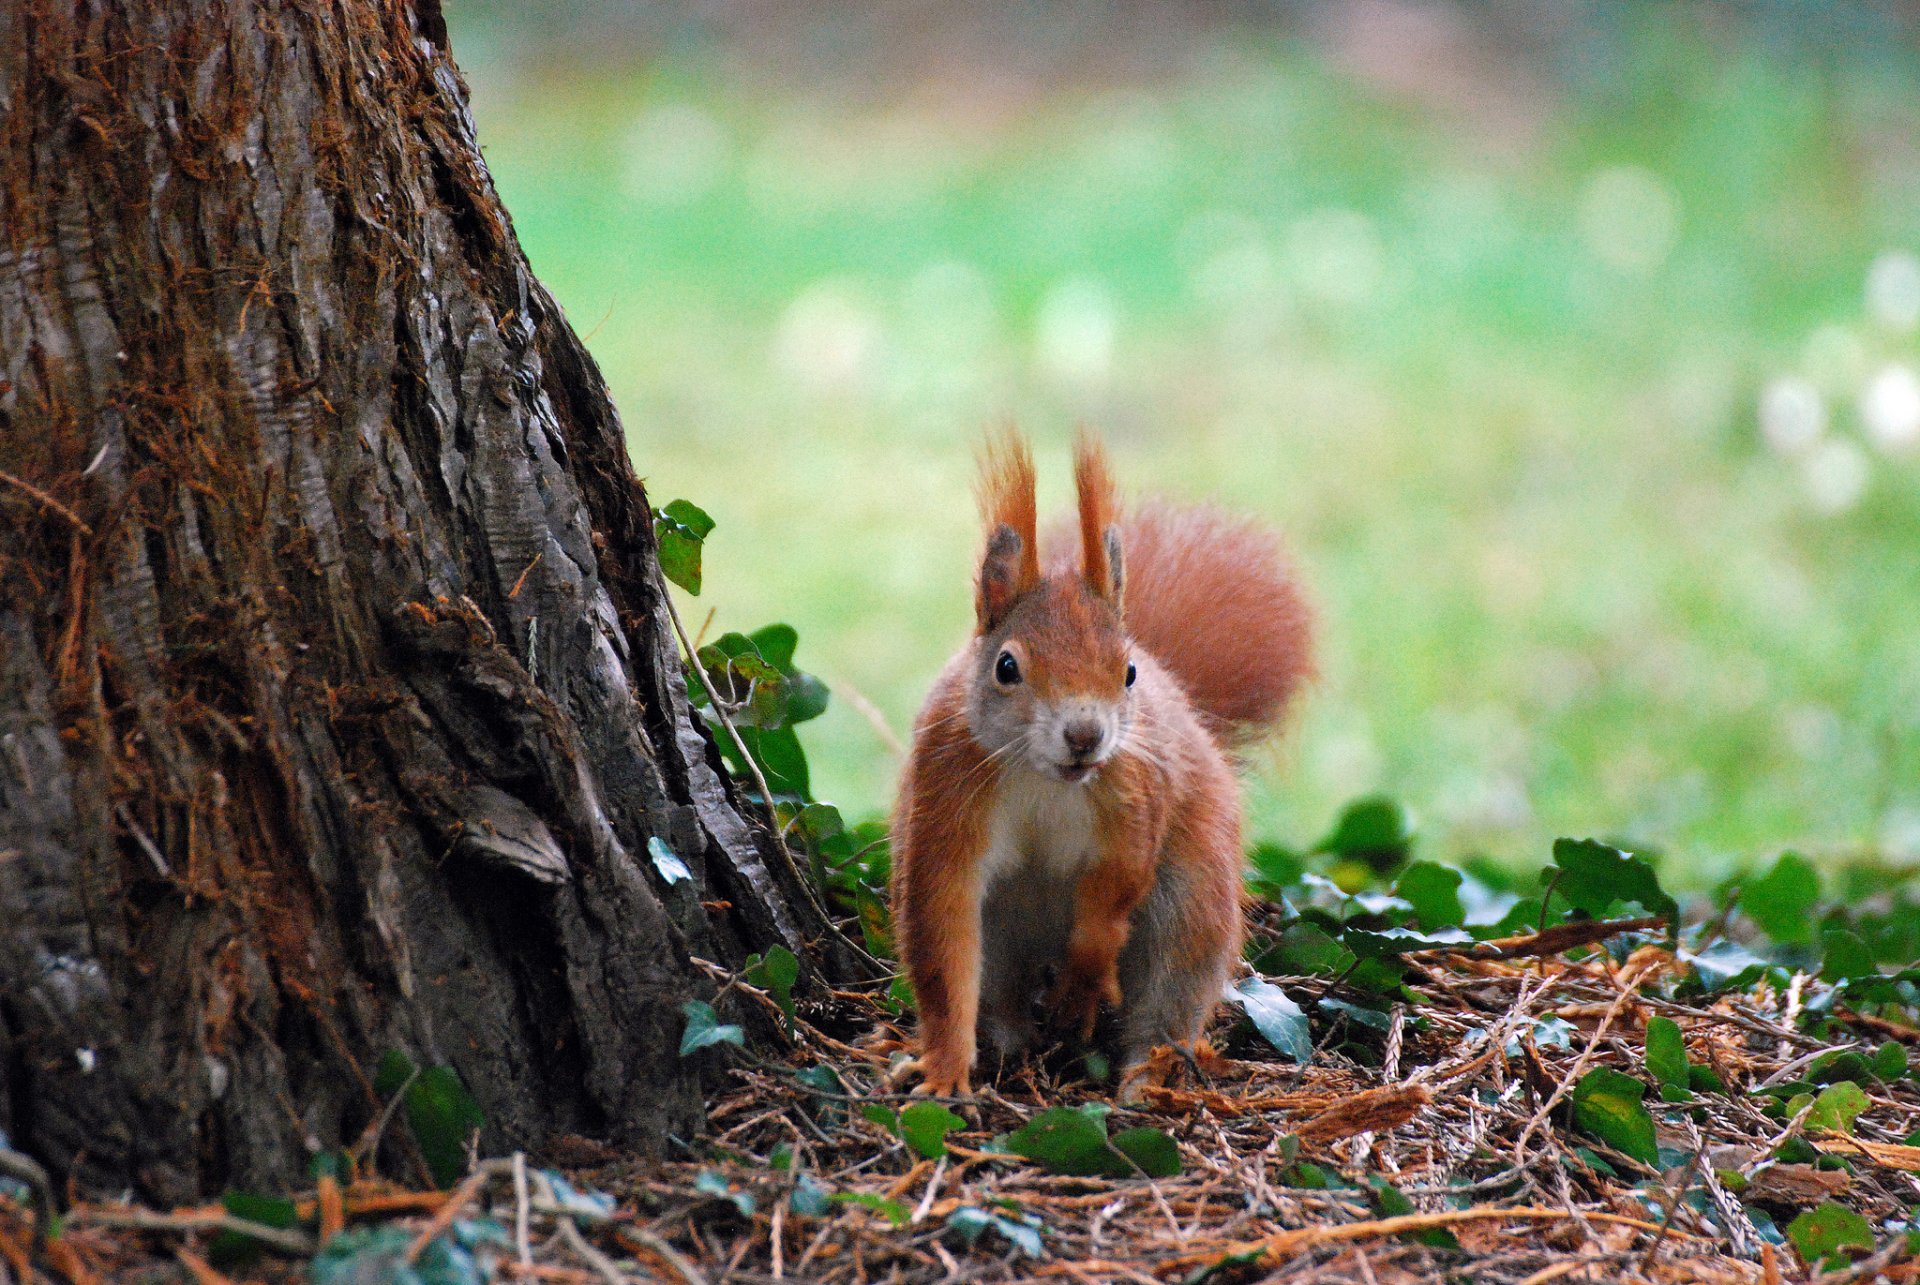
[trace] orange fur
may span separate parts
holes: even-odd
[[[1104,448],[1099,440],[1083,429],[1075,438],[1075,476],[1082,557],[1081,565],[1087,582],[1097,595],[1117,601],[1118,595],[1108,554],[1107,533],[1114,520],[1115,489],[1107,464]]]
[[[1127,601],[1126,622],[1130,636],[1171,671],[1214,735],[1229,745],[1248,744],[1276,731],[1296,695],[1313,673],[1313,613],[1275,533],[1261,524],[1205,506],[1179,507],[1151,497],[1125,511],[1119,519]],[[1049,572],[1056,575],[1081,565],[1053,538]]]
[[[1310,669],[1309,615],[1272,535],[1257,526],[1212,512],[1150,504],[1119,516],[1121,566],[1110,566],[1106,536],[1118,512],[1103,451],[1085,434],[1076,443],[1078,541],[1055,542],[1045,578],[1038,564],[1031,455],[1011,431],[988,443],[982,458],[981,507],[989,538],[979,586],[979,634],[941,671],[919,719],[895,817],[892,891],[901,958],[919,1000],[919,1070],[925,1092],[967,1091],[981,1023],[983,956],[982,923],[988,851],[1046,841],[993,835],[997,808],[1040,768],[980,744],[973,723],[982,701],[996,700],[992,670],[998,649],[1013,652],[1033,700],[1084,699],[1130,709],[1128,730],[1082,784],[1090,829],[1072,875],[1071,916],[1048,1005],[1056,1021],[1085,1039],[1102,1004],[1124,1005],[1122,966],[1150,993],[1157,978],[1193,983],[1171,1000],[1170,1039],[1196,1039],[1242,938],[1239,788],[1223,746],[1271,728]],[[1161,934],[1125,954],[1142,921]],[[1139,664],[1138,686],[1125,688],[1128,657]],[[998,705],[1033,719],[1042,705]]]

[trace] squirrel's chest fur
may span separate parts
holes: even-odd
[[[1095,856],[1096,821],[1093,793],[1086,785],[1055,780],[1036,773],[1017,769],[1006,773],[998,784],[986,827],[988,838],[981,869],[983,888],[1009,878],[1065,883],[1074,879]]]

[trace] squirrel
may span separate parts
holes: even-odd
[[[987,534],[975,592],[976,634],[940,672],[917,720],[896,806],[891,894],[902,961],[918,1002],[917,1092],[969,1094],[978,1045],[985,1042],[1006,1059],[1029,1050],[1039,1033],[1033,1006],[1040,1001],[1055,1027],[1090,1041],[1101,1005],[1116,1008],[1123,1083],[1160,1044],[1193,1053],[1239,953],[1243,936],[1241,806],[1232,753],[1273,732],[1311,669],[1311,611],[1272,531],[1210,508],[1149,500],[1121,512],[1102,445],[1083,431],[1074,444],[1078,516],[1051,532],[1044,572],[1037,539],[1033,460],[1026,441],[1010,429],[983,448],[979,499]]]

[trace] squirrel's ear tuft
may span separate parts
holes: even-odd
[[[1029,446],[1016,430],[1010,427],[987,439],[981,452],[978,498],[989,535],[981,569],[977,598],[979,626],[983,634],[998,624],[1014,601],[1037,586],[1040,580],[1034,469]]]
[[[1084,573],[1089,587],[1098,595],[1119,606],[1121,579],[1118,532],[1115,523],[1115,490],[1103,447],[1097,438],[1083,429],[1077,436],[1075,446],[1075,473]]]

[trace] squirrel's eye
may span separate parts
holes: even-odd
[[[1019,664],[1010,651],[1002,651],[997,658],[995,669],[995,678],[1002,685],[1010,686],[1019,682],[1021,677]]]
[[[1130,661],[1127,666],[1125,677],[1125,685],[1130,688],[1134,685],[1137,675],[1136,666]]]

